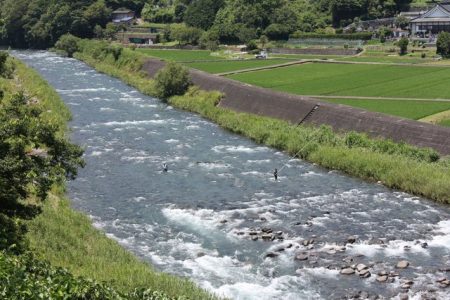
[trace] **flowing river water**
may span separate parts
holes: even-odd
[[[450,208],[378,185],[361,181],[290,157],[283,153],[254,143],[245,138],[230,133],[196,115],[175,109],[141,93],[118,80],[102,74],[74,59],[62,58],[48,52],[21,52],[13,54],[35,69],[58,91],[73,113],[72,140],[85,148],[86,168],[80,171],[79,178],[69,184],[69,194],[74,207],[88,214],[97,228],[143,259],[162,271],[190,278],[204,288],[232,299],[338,299],[350,296],[392,298],[400,298],[402,292],[413,298],[450,299],[450,288],[445,289],[435,280],[450,275],[450,257]],[[370,277],[340,274],[341,267],[361,263],[369,267]],[[272,179],[272,170],[283,166],[278,183]],[[378,282],[378,272],[392,273],[386,282]],[[406,260],[411,264],[405,269],[395,269],[400,260]],[[414,281],[410,289],[402,288],[406,280]],[[161,171],[163,162],[170,168],[167,173]],[[355,243],[347,243],[350,235],[356,238]]]

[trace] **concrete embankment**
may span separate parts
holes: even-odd
[[[190,70],[193,82],[205,90],[216,90],[225,94],[219,106],[237,111],[249,113],[286,120],[294,124],[303,124],[328,125],[337,131],[347,131],[351,130],[366,133],[373,137],[389,138],[397,142],[404,142],[421,147],[430,147],[445,155],[450,154],[450,128],[442,127],[373,112],[347,106],[323,102],[317,99],[284,93],[254,86],[196,70]],[[144,65],[144,69],[152,78],[166,63],[156,59],[149,59]]]

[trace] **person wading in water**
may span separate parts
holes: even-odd
[[[164,163],[163,166],[163,172],[168,172],[168,167],[166,163]]]
[[[278,171],[276,168],[273,173],[273,175],[276,182],[278,179]]]

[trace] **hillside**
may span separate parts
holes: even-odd
[[[339,28],[359,19],[368,19],[392,16],[411,5],[412,0],[393,0],[389,1],[371,0],[317,0],[266,0],[262,1],[248,0],[87,0],[66,0],[56,1],[26,0],[0,0],[0,45],[19,47],[44,48],[51,47],[61,35],[68,32],[83,38],[91,38],[106,30],[105,35],[119,29],[108,23],[111,19],[111,14],[114,9],[125,7],[132,9],[146,21],[157,23],[185,23],[190,26],[207,31],[204,38],[218,40],[225,42],[247,42],[252,39],[265,35],[272,39],[285,39],[292,33],[298,31],[305,32],[324,31],[331,26]]]

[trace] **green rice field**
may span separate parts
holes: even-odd
[[[426,101],[389,100],[376,100],[354,99],[322,99],[323,101],[347,105],[364,109],[371,111],[378,112],[410,119],[418,120],[424,117],[438,113],[443,111],[450,110],[450,102]]]
[[[369,97],[418,98],[434,99],[441,98],[450,99],[450,68],[442,67],[430,67],[362,64],[309,63],[311,64],[296,65],[283,68],[231,75],[230,78],[255,85],[295,94],[308,95],[364,96]]]
[[[285,59],[275,59],[259,60],[253,59],[251,60],[243,60],[229,61],[231,60],[212,62],[200,62],[188,63],[186,64],[188,67],[196,69],[215,74],[229,72],[239,70],[264,67],[291,62],[293,60]]]
[[[444,126],[450,127],[450,120],[443,120],[445,121],[441,121],[439,124],[439,125]]]
[[[149,56],[160,58],[164,60],[168,60],[180,62],[196,61],[209,60],[223,60],[224,58],[220,56],[216,55],[212,55],[212,52],[207,50],[174,50],[152,49],[135,49],[138,51]]]

